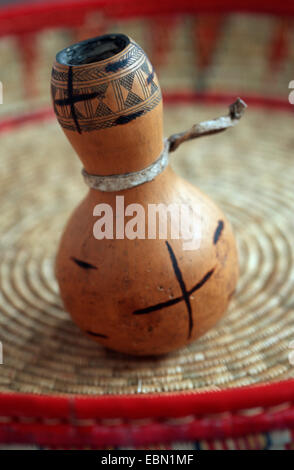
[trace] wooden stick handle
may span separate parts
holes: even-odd
[[[183,132],[171,135],[168,139],[169,143],[169,151],[172,152],[176,150],[183,142],[196,138],[207,135],[211,135],[216,133],[221,132],[231,127],[235,126],[243,115],[245,110],[247,106],[245,102],[241,99],[237,97],[237,100],[229,106],[229,114],[212,120],[202,122],[194,125],[190,130]]]

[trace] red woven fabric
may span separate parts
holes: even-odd
[[[143,446],[159,442],[187,441],[233,438],[253,433],[294,428],[294,407],[291,403],[294,396],[294,380],[270,385],[255,386],[216,392],[136,396],[78,397],[56,397],[15,394],[0,395],[0,442],[10,443],[14,442],[66,447],[71,446],[81,447],[86,446]],[[232,412],[223,413],[225,409]],[[142,421],[142,417],[149,420]]]
[[[46,3],[32,3],[7,7],[0,10],[0,36],[20,34],[36,31],[51,27],[74,27],[82,25],[87,14],[98,9],[103,9],[104,15],[110,18],[138,17],[165,14],[188,13],[207,13],[211,12],[215,13],[236,11],[245,12],[270,13],[278,15],[294,15],[294,4],[292,0],[285,0],[282,2],[276,2],[276,0],[238,0],[208,0],[201,2],[196,2],[193,0],[181,0],[181,2],[174,0],[162,0],[159,2],[155,0],[150,0],[147,2],[138,2],[130,0],[65,0],[63,1],[54,1]]]

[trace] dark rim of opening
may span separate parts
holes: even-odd
[[[126,48],[130,41],[128,37],[123,34],[108,34],[106,35],[100,36],[82,41],[66,48],[57,53],[56,57],[56,61],[61,64],[71,66],[75,66],[94,63],[107,59],[116,55]]]

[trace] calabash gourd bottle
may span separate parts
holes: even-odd
[[[221,318],[226,309],[237,282],[238,274],[237,250],[231,227],[224,215],[212,201],[195,187],[178,176],[167,163],[168,145],[163,136],[161,91],[156,74],[144,52],[133,40],[122,34],[116,34],[90,39],[71,46],[58,53],[52,71],[52,96],[55,113],[64,132],[83,164],[85,180],[90,186],[87,196],[74,211],[67,224],[61,240],[56,259],[56,274],[65,308],[83,332],[106,347],[122,352],[137,355],[156,355],[168,352],[186,345],[202,335]],[[199,240],[198,249],[184,249],[183,239],[172,237],[169,229],[166,238],[148,238],[147,221],[149,204],[176,205],[188,205],[197,213]],[[141,205],[146,215],[146,237],[131,239],[124,235],[123,220],[117,209],[118,196],[124,196],[118,200],[126,208],[133,204]],[[113,238],[95,239],[93,228],[102,204],[113,209]],[[190,224],[190,213],[183,215],[183,224]]]

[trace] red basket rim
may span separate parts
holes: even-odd
[[[237,94],[217,93],[200,93],[189,91],[181,91],[179,92],[173,92],[163,93],[163,98],[164,104],[171,105],[179,104],[186,105],[204,103],[207,105],[222,104],[226,106],[235,101]],[[51,119],[54,115],[52,107],[46,107],[28,112],[23,112],[18,115],[12,115],[6,116],[0,119],[0,133],[13,130],[18,127],[28,123],[38,122],[44,120]],[[294,106],[290,104],[288,100],[280,97],[267,97],[256,95],[242,95],[242,99],[251,107],[265,107],[269,109],[281,110],[285,110],[290,112],[294,112]]]
[[[56,1],[45,3],[28,3],[2,7],[0,11],[0,36],[24,34],[48,28],[56,28],[80,26],[88,14],[93,11],[101,11],[106,18],[121,19],[135,17],[151,17],[155,15],[176,14],[221,13],[236,12],[279,15],[294,16],[294,4],[292,0],[285,0],[281,3],[274,0],[237,0],[207,0],[199,3],[192,0],[183,0],[179,2],[175,0],[163,0],[159,2],[155,0],[137,2],[136,0],[68,0]]]
[[[254,408],[261,408],[265,410],[284,404],[293,404],[294,398],[294,379],[273,382],[218,390],[196,392],[187,392],[126,395],[98,395],[94,396],[74,394],[39,395],[30,393],[6,392],[0,393],[0,417],[16,417],[55,418],[69,420],[73,418],[81,420],[92,419],[109,419],[122,418],[130,420],[149,418],[178,418],[192,415],[198,417],[229,412],[233,413]]]
[[[144,446],[183,441],[194,441],[234,438],[238,449],[238,437],[260,433],[266,433],[277,430],[287,430],[289,435],[294,429],[294,379],[275,383],[217,391],[197,393],[183,393],[159,395],[86,397],[77,395],[61,396],[44,396],[29,394],[0,394],[0,442],[30,444],[61,448],[115,448],[119,446]],[[239,411],[251,409],[251,413],[243,413]]]

